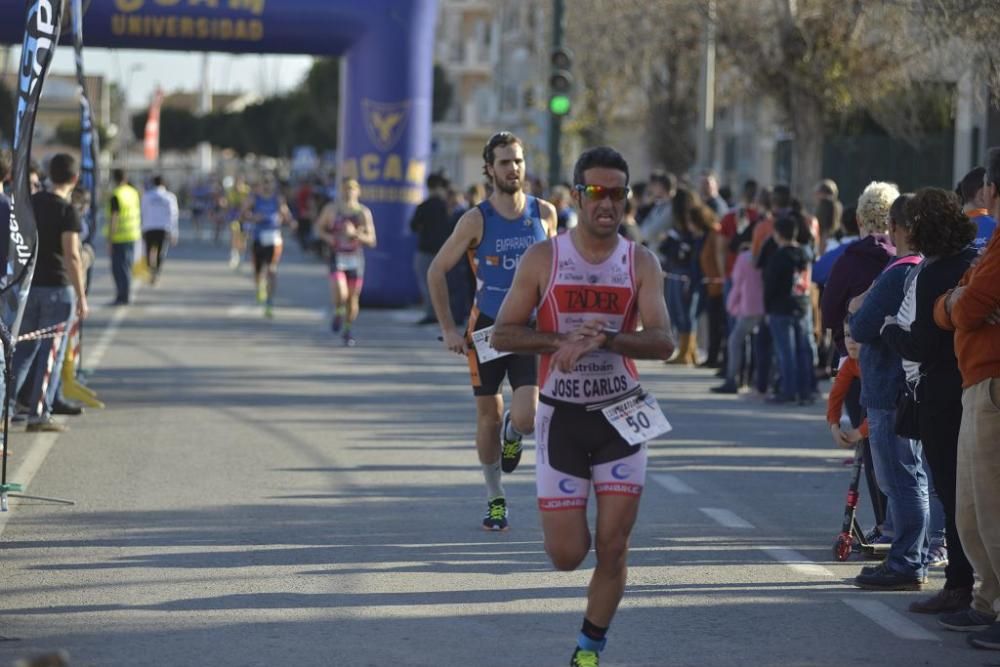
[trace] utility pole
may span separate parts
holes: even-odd
[[[549,188],[560,181],[562,176],[561,149],[562,115],[552,112],[550,107],[549,120],[549,141],[548,149],[549,167],[548,182]],[[553,54],[560,52],[563,48],[564,28],[564,15],[565,11],[564,0],[553,0],[553,21],[552,50]]]

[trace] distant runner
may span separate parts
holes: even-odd
[[[294,221],[284,199],[278,192],[276,179],[269,175],[263,181],[255,194],[248,198],[244,210],[243,218],[253,224],[253,251],[254,279],[257,301],[265,306],[264,315],[269,318],[273,317],[273,308],[277,277],[277,266],[280,261],[283,245],[281,230],[284,225],[294,226]]]
[[[324,207],[316,224],[316,233],[330,248],[330,284],[334,314],[331,326],[333,333],[343,332],[342,338],[346,346],[354,346],[356,342],[352,332],[352,325],[358,316],[360,308],[360,297],[364,280],[365,262],[364,249],[376,247],[376,231],[371,211],[359,201],[361,192],[359,184],[355,179],[343,179],[339,200],[328,204]]]

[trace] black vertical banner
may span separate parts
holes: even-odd
[[[34,269],[37,246],[37,234],[29,182],[31,144],[38,104],[44,80],[52,61],[59,37],[63,0],[27,0],[25,30],[18,72],[18,88],[13,151],[12,202],[9,230],[10,237],[8,265],[0,295],[4,327],[0,327],[0,332],[5,348],[9,351],[18,336],[26,298]]]
[[[50,67],[59,38],[63,0],[27,0],[25,30],[18,70],[18,88],[14,136],[11,205],[9,225],[9,249],[5,271],[0,279],[0,342],[3,348],[4,362],[2,406],[2,434],[3,454],[0,459],[0,511],[7,511],[7,492],[21,488],[7,482],[7,453],[10,395],[13,389],[11,369],[13,351],[18,335],[34,270],[37,248],[37,231],[31,199],[29,175],[31,144],[38,104],[44,79]]]
[[[76,69],[81,105],[81,144],[80,185],[90,193],[90,207],[82,220],[84,229],[80,239],[85,243],[89,243],[95,231],[99,199],[97,189],[97,157],[99,153],[98,135],[96,131],[91,102],[87,93],[83,62],[83,19],[82,0],[71,0],[72,26]]]

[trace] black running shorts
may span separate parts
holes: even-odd
[[[467,336],[467,343],[469,350],[467,355],[474,396],[493,396],[501,393],[501,386],[505,377],[514,391],[522,386],[537,386],[537,357],[533,355],[512,354],[484,363],[480,363],[471,339],[471,333],[494,325],[494,320],[486,315],[474,311],[474,323]]]
[[[255,272],[259,272],[265,267],[277,263],[281,253],[281,246],[275,245],[266,246],[254,241],[252,249],[252,255]]]

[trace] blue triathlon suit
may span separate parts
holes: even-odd
[[[492,396],[498,394],[505,375],[513,388],[529,385],[537,385],[537,361],[535,356],[512,354],[481,364],[471,341],[472,332],[492,326],[513,280],[514,274],[522,255],[531,245],[547,239],[548,235],[541,219],[539,199],[527,194],[523,215],[511,220],[500,215],[487,199],[478,205],[483,218],[483,235],[477,247],[469,250],[469,258],[477,285],[475,300],[469,322],[468,336],[470,345],[468,357],[474,396]]]

